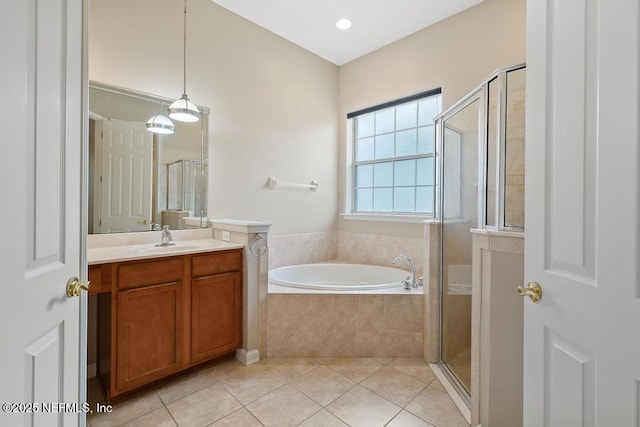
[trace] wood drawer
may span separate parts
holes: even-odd
[[[153,261],[143,261],[132,263],[127,263],[119,265],[118,270],[118,289],[127,289],[164,283],[177,282],[181,282],[183,275],[183,257],[166,257],[168,258],[157,259]]]
[[[88,278],[91,284],[89,290],[89,294],[96,294],[101,293],[110,292],[111,288],[112,280],[112,264],[106,264],[102,265],[95,265],[89,266],[88,273]]]
[[[89,294],[96,294],[101,292],[102,284],[102,273],[101,266],[89,266],[88,273],[88,279],[90,282]]]
[[[198,277],[208,276],[231,272],[241,271],[242,263],[242,252],[239,248],[238,250],[210,253],[202,255],[194,255],[192,258],[192,277]]]

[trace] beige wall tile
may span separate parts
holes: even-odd
[[[331,230],[330,232],[299,234],[291,235],[269,236],[269,269],[285,266],[320,262],[335,259],[338,255],[338,241],[337,232]]]
[[[382,343],[382,332],[373,331],[375,332],[358,332],[356,335],[356,343],[357,353],[356,357],[384,357],[384,351]]]
[[[358,314],[357,331],[362,332],[380,332],[385,330],[384,315],[384,295],[358,295]]]
[[[267,357],[390,357],[423,356],[423,345],[424,301],[421,295],[331,295],[297,294],[271,294],[268,299],[267,330]]]

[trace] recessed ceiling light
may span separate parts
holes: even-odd
[[[345,30],[349,29],[352,25],[352,21],[346,18],[341,18],[343,19],[339,19],[336,23],[336,27],[341,30]]]

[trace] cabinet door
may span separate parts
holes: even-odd
[[[218,275],[193,279],[192,286],[191,345],[191,362],[194,363],[230,352],[239,347],[241,343],[242,278],[241,273],[229,273]]]
[[[117,329],[117,359],[116,364],[117,394],[161,378],[178,370],[183,365],[180,349],[183,311],[182,306],[182,286],[180,282],[163,284],[118,292]]]

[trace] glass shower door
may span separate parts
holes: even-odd
[[[472,236],[470,230],[478,227],[478,172],[480,137],[480,121],[481,105],[480,98],[478,96],[443,121],[441,206],[442,234],[442,262],[441,353],[442,361],[448,369],[457,379],[468,395],[471,388],[471,294]]]

